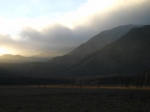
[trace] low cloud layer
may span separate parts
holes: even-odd
[[[18,34],[13,35],[5,34],[1,34],[0,37],[0,48],[5,48],[9,50],[15,54],[15,53],[25,55],[31,55],[46,51],[51,51],[60,52],[64,54],[70,51],[79,45],[85,42],[93,36],[100,32],[120,25],[131,24],[143,25],[150,24],[150,1],[148,0],[114,0],[109,0],[105,2],[102,0],[88,0],[86,4],[82,5],[76,12],[67,12],[63,17],[59,17],[59,16],[53,20],[47,19],[42,19],[36,20],[32,23],[33,20],[28,20],[33,24],[27,24],[20,30],[18,30]],[[39,28],[36,24],[40,25],[43,20],[44,25],[39,26]],[[20,28],[18,27],[16,26],[16,28]]]

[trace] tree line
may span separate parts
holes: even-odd
[[[144,88],[142,87],[149,88],[150,86],[150,72],[146,71],[148,72],[142,73],[139,72],[137,75],[121,75],[103,76],[93,76],[85,77],[87,76],[82,77],[76,76],[78,77],[73,76],[67,77],[68,76],[64,77],[17,77],[13,76],[9,77],[0,77],[0,85],[65,85],[75,85],[80,88],[82,87],[82,85],[96,86],[99,87],[104,85],[115,86],[127,87],[134,86],[138,88]]]

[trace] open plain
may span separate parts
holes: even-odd
[[[133,89],[105,88],[76,88],[62,87],[60,88],[56,87],[34,86],[1,86],[0,89],[0,112],[150,112],[150,92],[149,90]]]

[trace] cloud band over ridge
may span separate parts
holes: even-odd
[[[15,31],[11,34],[7,33],[3,34],[1,32],[0,37],[0,48],[6,48],[11,50],[14,54],[31,55],[46,51],[51,51],[60,52],[64,54],[70,51],[79,45],[85,42],[93,36],[102,31],[105,30],[121,25],[130,24],[134,24],[141,25],[150,24],[150,1],[148,0],[104,0],[92,0],[88,0],[87,2],[80,7],[77,11],[73,12],[66,12],[63,16],[59,16],[54,19],[48,18],[50,17],[45,17],[37,19],[29,19],[31,18],[22,19],[6,19],[6,23],[8,20],[11,25],[10,29],[8,30],[15,29],[15,28],[19,30],[18,31],[14,30]],[[5,18],[0,18],[1,21],[1,19],[5,20]],[[18,20],[18,26],[17,24],[17,20]]]

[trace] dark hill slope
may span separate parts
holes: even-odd
[[[65,74],[72,75],[93,75],[112,74],[124,74],[138,73],[139,71],[143,71],[150,67],[150,25],[145,26],[140,28],[134,28],[131,30],[125,35],[116,41],[95,52],[88,55],[82,59],[78,61],[71,66],[69,71]]]

